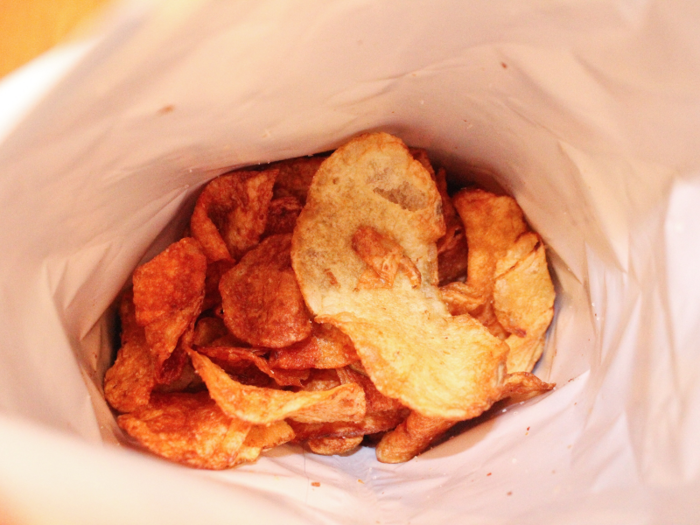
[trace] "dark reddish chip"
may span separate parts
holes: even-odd
[[[269,204],[272,197],[272,189],[278,172],[275,168],[263,171],[239,171],[220,176],[208,183],[198,198],[190,223],[191,234],[200,241],[209,260],[214,261],[225,259],[238,259],[249,249],[257,244],[265,228]]]
[[[303,340],[311,334],[312,323],[291,265],[290,251],[291,245],[291,235],[277,235],[265,239],[259,246],[247,253],[235,267],[224,275],[220,282],[224,322],[234,336],[254,346],[261,346],[271,348],[281,348]]]

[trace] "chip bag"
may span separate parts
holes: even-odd
[[[3,121],[0,154],[2,329],[0,352],[0,521],[94,523],[284,522],[289,523],[560,523],[565,522],[692,523],[698,514],[699,466],[694,438],[700,430],[696,349],[699,287],[693,264],[698,236],[697,124],[700,63],[693,51],[699,47],[694,5],[681,2],[462,3],[449,0],[405,6],[387,2],[195,2],[118,4],[88,40],[76,41],[0,84]],[[350,449],[353,437],[346,429],[313,445],[320,451],[350,451],[346,457],[310,454],[295,442],[268,451],[253,464],[204,474],[130,450],[102,395],[102,384],[116,345],[115,301],[135,267],[154,259],[185,231],[203,184],[230,170],[333,150],[364,131],[385,131],[424,151],[450,175],[447,184],[474,182],[485,190],[515,197],[529,226],[548,246],[557,297],[552,327],[544,340],[526,340],[550,307],[535,295],[533,317],[512,316],[511,290],[523,288],[525,268],[541,268],[536,239],[525,237],[495,265],[500,284],[493,287],[492,329],[509,326],[525,350],[514,368],[525,367],[542,351],[535,374],[558,387],[548,395],[504,403],[475,420],[454,425],[440,444],[405,464],[378,463],[371,448]],[[261,230],[288,236],[282,217],[296,214],[306,171],[290,172],[286,191],[271,195],[268,207],[279,220],[244,232],[230,232],[230,250]],[[240,433],[220,438],[227,419],[211,417],[208,438],[198,443],[182,442],[176,454],[208,446],[210,461],[223,463]],[[288,428],[249,429],[237,457],[250,458],[291,436]],[[136,384],[144,392],[158,382],[158,398],[170,399],[166,385],[194,377],[178,361],[188,350],[176,347],[167,358],[167,375]],[[465,247],[457,228],[435,249],[443,260]],[[248,359],[244,367],[251,380],[277,382]],[[208,401],[194,400],[192,411],[204,418]],[[52,84],[38,103],[39,76]],[[221,299],[208,292],[204,276],[204,301],[213,304]],[[313,421],[295,426],[313,436]],[[138,353],[140,333],[129,342]],[[197,324],[183,332],[197,338]]]

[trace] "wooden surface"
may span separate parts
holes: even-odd
[[[68,36],[72,30],[91,15],[100,7],[106,4],[109,0],[0,0],[0,78],[47,50]]]

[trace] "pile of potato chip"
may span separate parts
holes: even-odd
[[[375,445],[378,461],[394,463],[410,460],[457,422],[477,417],[499,400],[515,395],[533,395],[553,388],[530,373],[543,350],[545,333],[553,317],[554,293],[542,239],[528,227],[514,199],[469,187],[448,196],[445,170],[434,171],[424,150],[408,149],[396,136],[373,132],[355,138],[328,156],[304,157],[222,175],[210,182],[199,195],[186,236],[134,271],[133,286],[120,297],[121,348],[104,381],[105,398],[118,413],[117,424],[145,449],[170,460],[198,468],[223,469],[257,459],[262,451],[289,442],[302,444],[312,452],[329,455],[349,452],[364,443]]]

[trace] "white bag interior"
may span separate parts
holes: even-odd
[[[445,523],[689,523],[700,514],[700,446],[700,390],[694,377],[700,368],[700,281],[695,273],[700,253],[700,40],[698,8],[684,2],[479,2],[251,1],[203,1],[118,5],[116,18],[99,26],[104,33],[65,77],[0,144],[0,276],[2,280],[0,334],[0,522],[67,523]],[[346,457],[317,457],[291,445],[276,449],[254,464],[222,472],[192,471],[124,447],[100,388],[113,351],[112,302],[137,264],[159,252],[181,232],[201,184],[231,168],[329,150],[362,131],[381,129],[397,135],[410,145],[422,147],[453,176],[502,186],[518,200],[531,224],[546,240],[558,291],[555,319],[537,375],[558,385],[554,392],[508,408],[406,464],[380,465],[369,448]]]

